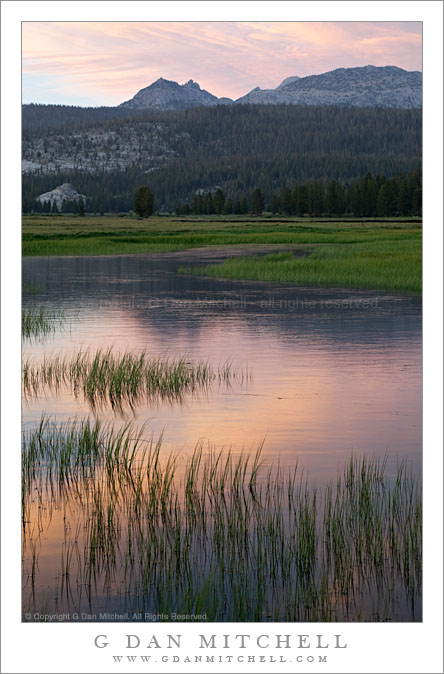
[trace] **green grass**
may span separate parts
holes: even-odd
[[[118,353],[110,349],[93,352],[87,350],[78,352],[71,357],[47,356],[40,362],[34,362],[32,358],[24,358],[22,366],[23,390],[26,398],[38,397],[42,392],[48,390],[57,392],[62,386],[68,385],[75,396],[82,392],[86,400],[95,408],[106,405],[119,409],[125,404],[133,407],[142,402],[161,400],[180,401],[187,394],[205,390],[215,381],[228,384],[234,379],[238,380],[250,376],[247,370],[236,369],[228,362],[215,369],[207,362],[194,363],[184,357],[173,360],[165,356],[154,357],[145,352],[135,353],[130,352]]]
[[[69,603],[93,613],[106,588],[107,601],[118,601],[119,611],[206,613],[209,621],[413,621],[421,590],[421,552],[422,530],[421,488],[402,463],[394,480],[387,477],[385,460],[352,457],[339,473],[336,481],[320,488],[310,484],[295,466],[289,470],[262,464],[261,453],[235,455],[230,451],[217,451],[200,443],[188,460],[163,450],[162,441],[144,437],[146,430],[127,426],[121,429],[95,421],[57,423],[43,418],[38,428],[23,433],[22,478],[25,607],[36,609],[36,601],[60,612]],[[63,516],[63,525],[58,542],[61,553],[59,574],[41,577],[38,555],[48,537],[54,550],[58,550],[50,524]],[[40,544],[36,547],[37,525]]]
[[[422,284],[422,255],[420,233],[410,233],[401,235],[365,237],[358,243],[350,242],[310,248],[311,254],[303,257],[296,257],[290,252],[267,255],[263,257],[240,257],[228,259],[218,264],[180,269],[184,273],[235,279],[247,279],[271,282],[289,283],[295,285],[317,285],[402,291],[421,292]]]
[[[52,311],[48,310],[41,306],[39,309],[34,308],[22,309],[22,320],[21,324],[22,330],[22,339],[40,338],[46,336],[54,331],[63,324],[64,316],[62,312],[58,311]]]
[[[398,237],[418,234],[420,227],[412,222],[394,219],[389,222],[369,221],[355,222],[284,218],[271,222],[266,219],[250,218],[217,219],[213,216],[208,218],[152,218],[142,221],[130,218],[107,217],[99,218],[42,218],[25,216],[23,220],[23,255],[108,255],[164,252],[216,245],[264,244],[354,243],[374,240],[378,238],[392,240]]]
[[[75,218],[63,217],[46,218],[25,216],[23,220],[23,255],[107,255],[159,253],[209,246],[225,246],[242,245],[280,245],[307,250],[311,255],[296,260],[289,254],[256,259],[251,257],[228,260],[217,266],[212,265],[186,270],[202,275],[298,284],[335,286],[421,292],[421,225],[412,221],[399,219],[362,221],[315,220],[308,218],[274,218],[272,223],[268,218],[239,217],[221,218],[214,217],[163,218],[157,217],[142,221],[132,218],[106,217]]]

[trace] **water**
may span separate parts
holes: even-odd
[[[23,352],[38,360],[48,353],[69,355],[82,348],[146,349],[150,354],[186,355],[195,360],[205,360],[216,366],[227,361],[252,373],[248,381],[234,381],[230,387],[214,384],[205,393],[186,396],[180,404],[168,402],[144,403],[121,412],[106,407],[94,412],[87,401],[66,389],[56,395],[48,393],[23,404],[23,422],[26,429],[38,424],[43,413],[60,420],[96,414],[121,426],[131,420],[138,426],[146,422],[146,436],[163,434],[162,452],[178,451],[188,457],[199,440],[219,449],[231,447],[235,454],[243,449],[253,450],[264,441],[263,458],[266,465],[299,466],[318,486],[336,478],[338,471],[352,454],[387,458],[387,474],[393,476],[400,461],[406,460],[410,472],[421,477],[421,301],[420,297],[358,290],[307,288],[182,276],[178,271],[180,266],[204,264],[224,258],[223,251],[216,249],[153,255],[69,258],[24,258],[23,280],[41,287],[41,294],[24,294],[24,305],[65,311],[65,327],[43,340],[26,341]],[[51,582],[60,564],[60,548],[67,535],[63,509],[54,508],[39,537],[39,578],[31,593],[29,544],[25,553],[25,606],[40,607],[50,602]],[[95,588],[101,608],[117,608],[121,600]],[[42,514],[34,512],[37,521],[42,521]]]
[[[25,302],[66,312],[65,329],[42,341],[26,344],[23,352],[40,358],[44,353],[71,353],[82,347],[100,348],[112,345],[118,350],[145,349],[154,354],[189,354],[193,360],[208,360],[216,366],[228,360],[239,366],[247,365],[253,377],[247,386],[213,387],[209,396],[186,400],[180,405],[143,406],[128,415],[139,423],[147,421],[153,434],[164,432],[165,445],[191,449],[201,437],[216,445],[252,448],[265,439],[264,456],[292,465],[296,456],[314,479],[329,479],[351,453],[389,454],[389,468],[394,466],[397,458],[407,458],[415,473],[421,469],[421,298],[368,291],[303,288],[191,277],[177,274],[180,265],[205,263],[214,253],[196,255],[196,251],[158,256],[125,256],[90,258],[26,258],[23,263],[23,278],[42,287],[42,294],[25,297]],[[47,396],[23,407],[24,423],[35,423],[43,412],[65,419],[91,412],[87,404],[69,394],[62,397]],[[99,414],[113,419],[112,410]]]

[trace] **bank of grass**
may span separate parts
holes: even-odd
[[[291,251],[259,257],[250,256],[225,259],[222,263],[190,268],[181,268],[181,272],[214,277],[285,283],[300,285],[319,285],[354,288],[364,288],[421,293],[422,281],[422,260],[420,236],[411,237],[397,236],[392,238],[384,237],[353,243],[309,247],[310,255],[297,257]]]
[[[76,513],[76,527],[64,527],[60,572],[52,578],[47,596],[62,610],[65,595],[78,609],[84,601],[90,614],[101,600],[99,587],[106,586],[108,598],[120,597],[120,610],[134,612],[206,614],[209,621],[416,621],[420,612],[422,515],[420,486],[402,463],[394,480],[387,479],[385,461],[372,458],[351,458],[332,484],[317,488],[298,472],[297,463],[290,469],[263,466],[260,449],[252,456],[207,448],[201,442],[186,462],[162,449],[162,440],[144,439],[146,430],[128,426],[118,429],[95,420],[59,424],[44,418],[37,429],[24,432],[22,456],[22,488],[25,561],[31,603],[44,585],[39,575],[38,550],[32,547],[32,513],[37,509],[39,530],[45,533],[55,512]]]

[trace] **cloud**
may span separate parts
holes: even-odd
[[[421,23],[406,22],[129,22],[24,22],[22,26],[23,36],[23,72],[25,76],[33,76],[31,88],[24,77],[24,101],[36,100],[51,92],[71,103],[86,99],[94,101],[96,105],[118,103],[132,96],[140,89],[161,76],[181,82],[193,78],[204,88],[219,96],[238,97],[255,87],[273,88],[286,76],[316,74],[339,67],[350,67],[360,65],[395,65],[411,70],[421,70]]]

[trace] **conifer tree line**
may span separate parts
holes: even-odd
[[[421,167],[422,110],[396,110],[326,106],[260,105],[236,105],[192,108],[187,110],[158,113],[140,111],[132,113],[109,109],[78,109],[52,106],[30,106],[24,110],[23,156],[34,168],[23,174],[23,208],[25,212],[33,211],[38,196],[65,182],[71,183],[79,193],[86,195],[88,212],[127,212],[133,208],[135,191],[145,183],[154,194],[156,209],[166,213],[185,203],[192,209],[195,195],[222,190],[226,201],[232,200],[234,210],[245,209],[244,196],[250,209],[253,190],[261,190],[267,209],[275,195],[295,183],[309,187],[313,182],[322,183],[324,191],[331,180],[345,188],[368,173],[392,179],[400,174],[408,175]],[[328,199],[335,201],[332,191]]]
[[[362,178],[347,184],[342,184],[334,179],[325,183],[321,181],[312,181],[308,183],[293,183],[272,194],[271,200],[266,207],[262,191],[257,187],[251,195],[239,194],[226,196],[221,188],[194,196],[193,202],[179,205],[175,211],[177,215],[238,214],[248,214],[261,215],[265,209],[273,214],[302,217],[308,215],[316,217],[326,216],[328,217],[349,215],[360,217],[422,216],[422,183],[419,171],[414,171],[406,176],[402,173],[391,180],[379,175],[375,177],[369,172]]]
[[[245,215],[251,213],[259,215],[265,211],[278,215],[302,217],[306,215],[327,217],[349,215],[360,217],[422,216],[422,181],[420,172],[416,170],[406,175],[400,174],[393,178],[387,178],[383,175],[374,176],[368,171],[363,178],[345,183],[334,180],[324,181],[294,182],[272,193],[271,198],[266,202],[262,189],[256,188],[251,192],[226,193],[220,188],[195,194],[192,200],[177,204],[173,212],[177,215]],[[136,198],[140,190],[132,191],[128,189],[128,197],[117,203],[103,194],[97,199],[88,199],[87,203],[64,200],[60,212],[55,203],[48,202],[42,203],[23,196],[23,213],[77,213],[81,215],[85,213],[126,212],[133,210],[137,213],[147,213],[140,217],[146,217],[159,209],[158,201],[153,191],[147,188],[149,193],[145,193],[146,204],[139,207]]]
[[[191,201],[177,205],[174,211],[176,215],[244,215],[251,214],[260,215],[265,211],[278,215],[302,217],[306,215],[317,217],[323,216],[327,217],[349,215],[361,217],[422,216],[422,182],[420,172],[416,170],[407,175],[399,174],[393,178],[386,178],[382,175],[373,176],[369,171],[363,178],[347,183],[332,180],[326,181],[294,182],[273,193],[267,204],[261,188],[255,188],[252,193],[239,192],[226,194],[221,188],[197,193]],[[72,213],[83,215],[87,212],[94,213],[135,211],[141,217],[148,217],[156,210],[155,196],[148,187],[142,186],[131,195],[129,208],[108,209],[106,199],[102,197],[98,204],[89,200],[85,206],[82,201],[63,201],[60,210],[55,203],[23,200],[23,213]]]
[[[80,216],[85,216],[85,207],[82,199],[76,200],[64,199],[61,204],[60,208],[58,207],[56,202],[48,200],[41,202],[37,201],[32,204],[32,210],[37,213],[68,214],[76,214]],[[23,211],[27,213],[31,211]]]

